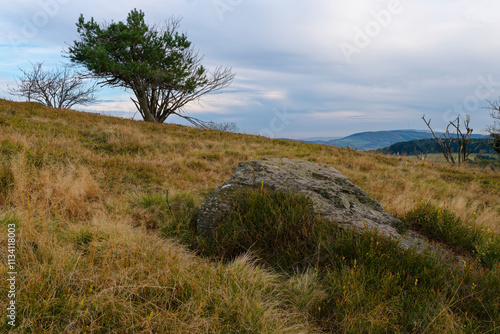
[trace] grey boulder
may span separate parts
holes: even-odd
[[[375,230],[381,235],[397,240],[403,249],[414,248],[420,252],[429,249],[438,250],[427,242],[424,238],[414,231],[405,230],[402,222],[386,212],[378,202],[369,197],[365,191],[350,182],[347,177],[331,166],[311,162],[283,158],[279,159],[269,159],[241,162],[235,170],[234,176],[208,196],[202,204],[197,220],[197,230],[199,234],[210,236],[217,224],[231,209],[232,195],[239,190],[264,186],[276,190],[290,191],[296,193],[302,194],[310,198],[313,204],[313,211],[324,218],[338,223],[347,228],[353,228],[361,232],[368,229]]]

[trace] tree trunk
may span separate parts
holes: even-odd
[[[139,105],[141,114],[142,114],[144,121],[156,123],[157,121],[153,116],[151,112],[149,107],[147,95],[145,91],[142,88],[138,88],[136,92],[137,101]]]

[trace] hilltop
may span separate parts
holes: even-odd
[[[494,329],[500,322],[498,311],[498,266],[491,250],[500,231],[500,175],[487,169],[450,166],[336,147],[194,128],[170,124],[155,124],[74,111],[50,109],[36,103],[22,103],[0,100],[0,233],[5,236],[9,224],[17,225],[17,326],[13,333],[86,333],[203,333],[236,332],[293,333],[388,331],[413,332],[455,330],[470,332]],[[338,235],[353,243],[339,250],[338,262],[321,277],[320,270],[291,273],[267,266],[250,253],[227,261],[221,261],[213,254],[204,254],[203,242],[190,234],[189,225],[204,198],[230,178],[239,162],[274,157],[312,161],[333,166],[380,203],[389,212],[402,218],[422,215],[411,221],[423,223],[428,216],[463,227],[482,248],[456,246],[448,239],[436,239],[469,255],[476,251],[492,256],[489,269],[473,258],[460,268],[444,265],[436,259],[398,252],[375,236],[356,237],[337,230]],[[400,261],[384,272],[368,264],[380,259],[389,264],[387,256]],[[3,320],[8,301],[4,296],[0,301]],[[2,269],[6,271],[7,255],[4,251],[0,258]],[[7,296],[7,285],[1,285],[0,295]],[[13,330],[5,321],[0,330]],[[7,238],[2,238],[2,249],[7,249]]]

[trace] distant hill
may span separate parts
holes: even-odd
[[[357,133],[343,138],[325,141],[311,141],[315,143],[330,145],[340,147],[347,147],[360,150],[375,150],[388,147],[393,144],[400,142],[404,142],[408,141],[433,138],[432,134],[428,131],[412,130],[393,130],[391,131],[378,131]],[[473,135],[474,138],[486,138],[482,135]],[[308,141],[304,139],[300,141]]]
[[[403,142],[399,142],[385,148],[379,149],[376,151],[385,154],[400,154],[413,155],[417,152],[420,154],[427,153],[431,154],[436,153],[441,153],[440,148],[435,139],[427,139],[415,140]],[[495,152],[490,145],[490,140],[487,138],[472,138],[467,146],[474,149],[472,153],[489,154],[494,154]],[[458,152],[458,143],[455,141],[451,144],[452,152]]]
[[[299,140],[303,142],[318,143],[324,143],[328,141],[340,139],[343,137],[310,137],[308,138],[303,138]]]

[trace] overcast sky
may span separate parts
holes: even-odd
[[[49,67],[64,59],[61,54],[77,37],[75,23],[81,13],[87,19],[93,17],[99,22],[125,20],[129,11],[135,8],[144,10],[148,22],[159,23],[172,16],[182,17],[181,29],[204,57],[204,64],[209,68],[228,65],[237,74],[233,84],[221,94],[214,94],[187,108],[188,114],[206,121],[235,122],[242,132],[280,138],[338,137],[364,131],[407,129],[426,129],[421,115],[431,118],[435,130],[442,130],[457,113],[470,114],[474,133],[481,133],[492,121],[485,100],[497,100],[500,95],[500,21],[498,17],[500,2],[496,0],[382,0],[378,1],[356,0],[173,0],[135,1],[22,0],[3,2],[0,14],[0,98],[16,99],[5,92],[7,85],[15,86],[14,77],[19,74],[18,67],[27,68],[30,62],[44,62]],[[78,109],[131,118],[136,111],[128,92],[118,89],[105,89],[98,95],[102,101],[99,105]],[[174,116],[166,122],[184,123]]]

